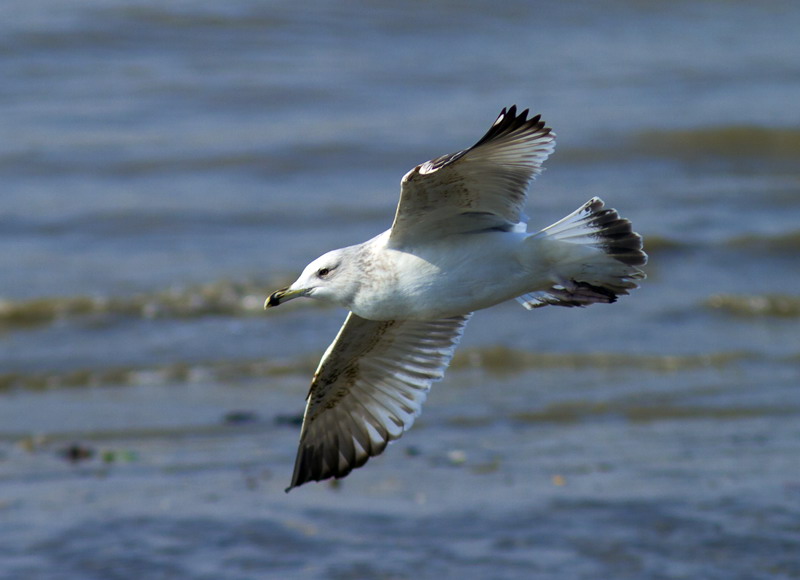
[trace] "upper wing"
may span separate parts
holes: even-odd
[[[388,442],[398,438],[409,428],[420,411],[432,382],[442,378],[471,314],[431,321],[371,321],[350,313],[336,338],[326,351],[314,376],[308,397],[292,481],[287,491],[306,482],[344,476],[384,450]]]
[[[389,241],[391,247],[400,247],[427,237],[497,228],[510,230],[522,221],[526,190],[532,178],[541,171],[541,165],[554,150],[555,134],[544,124],[539,115],[527,120],[528,109],[516,115],[516,105],[503,110],[487,133],[471,148],[434,159],[416,167],[405,175],[401,184],[401,195]]]

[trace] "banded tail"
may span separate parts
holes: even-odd
[[[647,277],[638,267],[647,264],[647,255],[643,250],[642,237],[633,231],[629,220],[620,217],[616,210],[605,208],[602,200],[594,197],[577,210],[534,235],[531,239],[537,242],[551,264],[556,282],[552,287],[520,296],[516,299],[527,309],[550,305],[572,307],[600,303],[614,303],[619,295],[627,295],[629,291],[638,287],[636,281]]]

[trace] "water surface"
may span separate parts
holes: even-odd
[[[163,4],[146,0],[11,2],[0,6],[0,116],[4,133],[0,153],[0,578],[553,578],[800,578],[800,389],[800,268],[800,111],[800,8],[793,2],[586,2],[543,5],[526,2],[281,3],[244,0]],[[390,226],[402,174],[421,161],[468,146],[482,135],[502,107],[514,104],[541,113],[558,134],[558,147],[530,195],[531,228],[545,227],[596,194],[633,221],[652,257],[641,289],[610,307],[524,311],[511,302],[474,316],[446,381],[436,385],[416,426],[382,455],[337,485],[311,484],[286,495],[306,389],[316,362],[344,319],[341,311],[297,302],[264,314],[263,299],[327,249],[362,241]]]

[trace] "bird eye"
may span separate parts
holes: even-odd
[[[322,278],[323,277],[327,276],[330,272],[331,271],[327,268],[322,268],[318,270],[317,275]]]

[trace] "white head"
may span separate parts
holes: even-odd
[[[297,280],[290,286],[272,293],[265,302],[265,308],[276,306],[294,298],[304,296],[325,301],[342,306],[348,307],[359,286],[359,280],[353,276],[352,262],[355,258],[354,246],[331,251],[312,261],[303,271]]]

